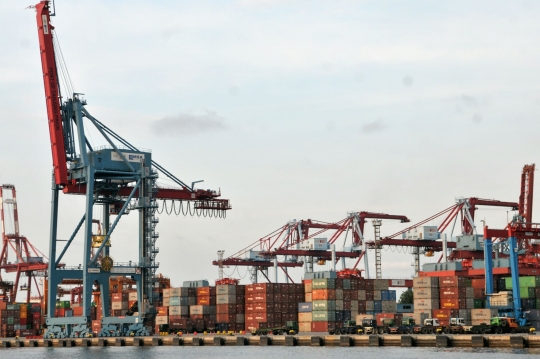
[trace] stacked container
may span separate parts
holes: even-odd
[[[339,328],[341,323],[343,322],[343,319],[338,317],[338,309],[336,301],[336,285],[337,279],[321,278],[321,279],[312,279],[312,323],[311,332],[328,332],[329,329]],[[343,310],[342,306],[343,301],[341,299],[339,310]]]
[[[245,317],[245,285],[216,285],[216,329],[222,331],[241,331],[244,329]]]
[[[524,276],[519,278],[519,290],[521,298],[521,306],[523,310],[529,310],[538,308],[537,303],[537,291],[540,291],[536,288],[540,287],[540,276]],[[510,292],[513,288],[512,281],[512,277],[505,277],[505,289]]]
[[[190,318],[193,321],[195,330],[199,332],[206,330],[211,330],[215,328],[216,310],[216,287],[205,286],[207,287],[200,287],[196,288],[197,298],[197,305],[190,305]]]
[[[414,307],[414,311],[411,317],[415,319],[416,323],[423,325],[425,319],[432,316],[432,311],[439,309],[439,279],[432,277],[418,277],[413,279]]]
[[[313,302],[299,302],[298,305],[298,314],[299,332],[311,332],[312,320]]]
[[[483,323],[488,324],[490,323],[492,317],[494,317],[498,315],[498,310],[494,308],[490,308],[492,309],[471,309],[471,325],[479,325]]]
[[[471,279],[469,278],[453,276],[444,276],[439,278],[440,294],[440,307],[441,311],[437,312],[441,325],[445,326],[449,325],[450,318],[455,317],[462,317],[468,325],[471,319],[470,310],[475,308],[474,290],[471,286]],[[478,307],[482,308],[481,298]]]
[[[129,293],[123,292],[119,292],[117,293],[112,293],[111,298],[111,304],[112,316],[124,316],[129,308]]]
[[[281,315],[280,311],[281,305],[281,301],[274,302],[275,294],[279,294],[278,284],[268,283],[258,283],[254,284],[248,285],[245,288],[245,330],[248,331],[259,329],[272,328],[276,327],[281,321]]]
[[[188,332],[193,330],[193,324],[190,318],[190,305],[197,305],[197,293],[196,288],[184,287],[179,288],[171,288],[163,290],[163,302],[169,304],[169,328],[175,330]]]

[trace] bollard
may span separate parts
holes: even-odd
[[[297,338],[293,336],[286,336],[285,339],[285,345],[288,346],[296,346],[297,344]]]
[[[38,346],[38,342],[35,340],[29,340],[29,346],[32,347],[36,347]]]
[[[155,346],[161,346],[163,343],[162,339],[160,338],[152,338],[152,345]]]
[[[486,340],[483,336],[479,335],[473,335],[472,337],[471,335],[472,348],[482,348],[487,346],[486,344]]]
[[[53,341],[51,340],[45,340],[44,342],[44,346],[47,347],[53,347]]]
[[[125,346],[125,339],[123,338],[116,338],[115,342],[116,346]]]
[[[134,338],[133,341],[133,346],[144,346],[144,340],[141,338]]]
[[[375,347],[380,346],[380,340],[378,335],[370,335],[369,338],[368,346]]]
[[[311,346],[323,346],[323,341],[321,337],[317,336],[313,336],[312,338],[311,336]]]
[[[75,347],[76,345],[75,341],[71,339],[69,339],[65,341],[66,343],[66,347]]]
[[[445,335],[437,335],[436,338],[436,347],[441,347],[445,348],[450,346],[449,343],[449,337]]]
[[[89,339],[82,339],[82,346],[84,347],[88,347],[92,346],[92,341]],[[72,345],[75,346],[75,345],[76,344]]]
[[[224,338],[220,337],[214,337],[213,340],[213,345],[216,346],[220,346],[224,345]]]
[[[204,342],[202,338],[198,337],[193,337],[192,340],[192,346],[203,346],[203,344]]]
[[[243,337],[237,337],[236,340],[236,345],[239,346],[243,346],[247,345],[247,338]]]
[[[414,340],[412,336],[406,335],[402,335],[401,338],[401,347],[413,347],[414,345]]]
[[[58,343],[60,347],[67,347],[67,340],[59,340]]]
[[[108,341],[107,339],[99,338],[98,341],[98,346],[100,347],[104,347],[108,346]]]
[[[8,341],[2,341],[2,347],[5,348],[9,348],[11,347],[11,343]]]
[[[24,341],[16,340],[15,343],[15,347],[24,347]]]
[[[172,341],[172,345],[175,346],[179,346],[183,345],[183,339],[178,337],[174,337]]]
[[[510,336],[510,344],[511,348],[516,349],[520,349],[525,348],[525,340],[523,336]]]
[[[260,339],[260,346],[267,346],[272,345],[272,339],[270,337],[266,336],[261,336]]]
[[[348,347],[352,346],[352,338],[349,336],[340,336],[340,346],[343,347]]]

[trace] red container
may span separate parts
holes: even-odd
[[[366,300],[369,301],[373,301],[374,299],[374,291],[371,290],[371,291],[366,290]]]
[[[465,287],[467,279],[465,277],[449,276],[441,276],[443,277],[439,277],[439,288],[456,287]]]
[[[236,323],[236,314],[217,314],[216,317],[216,322],[219,323]]]
[[[278,291],[278,284],[272,283],[257,283],[255,284],[254,285],[254,290],[255,292],[266,293],[273,293]]]
[[[275,313],[257,312],[254,315],[255,320],[262,322],[264,322],[273,321],[273,320]]]
[[[485,289],[485,279],[473,279],[472,278],[471,283],[472,288],[481,289]]]
[[[238,304],[237,302],[236,307],[236,313],[244,313],[245,311],[245,305],[243,304]]]
[[[245,286],[245,293],[246,297],[249,293],[254,293],[255,291],[255,284],[250,284]]]
[[[334,322],[312,322],[311,325],[311,331],[314,332],[323,332],[327,333],[329,329],[334,329],[339,327],[340,323]]]
[[[39,312],[34,312],[32,313],[32,317],[35,321],[37,318],[37,320],[41,319],[41,313]]]
[[[374,289],[374,279],[365,279],[365,288],[366,291],[373,291]],[[358,288],[360,289],[364,289],[364,288]]]
[[[114,301],[128,301],[129,297],[129,293],[112,293],[111,296],[111,300]]]
[[[94,319],[91,323],[92,328],[92,332],[96,333],[101,331],[101,321],[95,320]]]
[[[274,302],[274,294],[272,293],[270,293],[256,292],[254,296],[254,301],[255,303]]]
[[[256,305],[254,304],[246,304],[245,307],[245,312],[246,314],[250,314],[255,312],[254,306]]]
[[[349,300],[344,300],[343,303],[343,309],[346,311],[350,311],[351,309],[351,301]]]
[[[485,290],[482,288],[474,288],[474,292],[473,297],[475,299],[485,299]]]
[[[27,318],[20,318],[20,320],[19,324],[22,325],[26,325],[27,323]]]
[[[256,321],[246,321],[244,328],[245,328],[244,330],[248,332],[252,330],[260,329],[260,322]]]
[[[457,299],[461,297],[464,298],[466,295],[466,288],[464,287],[448,287],[446,288],[441,288],[439,292],[440,298],[442,299],[446,298],[453,299]]]
[[[219,314],[236,314],[236,304],[220,304],[216,305],[216,313]]]

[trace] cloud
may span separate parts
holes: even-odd
[[[410,76],[406,76],[403,78],[403,82],[404,86],[408,87],[412,86],[413,82],[413,78]]]
[[[478,104],[477,100],[475,97],[468,95],[463,94],[461,97],[461,102],[467,106],[470,107],[476,107]]]
[[[225,120],[212,111],[206,111],[206,113],[202,115],[181,114],[174,116],[169,116],[153,122],[151,125],[152,131],[158,135],[190,135],[224,130],[228,128],[224,121]]]
[[[386,127],[382,119],[379,119],[372,122],[366,124],[362,126],[361,131],[364,133],[372,133],[379,132],[385,129]]]
[[[472,121],[477,124],[481,123],[483,119],[482,115],[478,113],[475,113],[472,118]]]

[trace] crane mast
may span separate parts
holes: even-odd
[[[101,294],[102,315],[100,336],[149,335],[147,326],[156,316],[155,306],[158,299],[159,282],[156,277],[158,249],[155,244],[159,236],[155,228],[159,222],[156,216],[157,200],[166,200],[193,203],[193,213],[211,217],[225,217],[225,212],[231,208],[228,200],[218,198],[221,194],[216,191],[195,189],[187,185],[153,160],[151,152],[138,149],[91,115],[79,94],[71,93],[64,100],[61,96],[50,15],[49,1],[42,1],[36,5],[38,33],[42,63],[54,172],[52,183],[52,190],[48,279],[48,311],[46,337],[82,337],[90,334],[91,307],[93,287],[97,285]],[[138,315],[109,316],[109,278],[118,276],[131,277],[137,284]],[[115,261],[112,256],[113,242],[111,238],[121,219],[131,211],[138,211],[138,237],[133,244],[139,254],[137,260],[126,262]],[[78,317],[55,317],[54,307],[58,287],[64,280],[82,279],[83,286],[82,295],[83,315]],[[59,239],[58,233],[60,193],[86,195],[86,204],[80,220],[67,240]],[[83,238],[82,266],[58,268],[61,260],[80,232]],[[108,145],[94,149],[86,137],[85,127],[94,126]],[[101,216],[103,220],[103,232],[96,235],[91,231],[97,207],[101,207]],[[157,185],[158,171],[176,183],[180,188],[161,188]],[[62,249],[59,242],[66,242]]]

